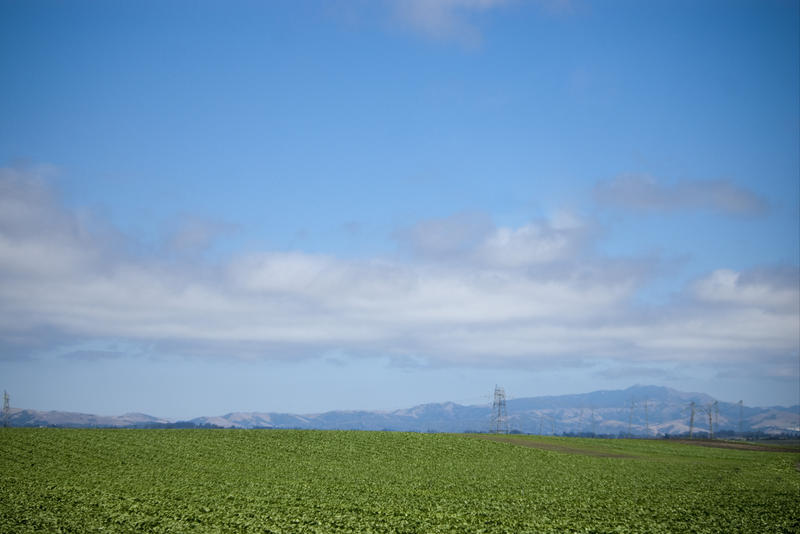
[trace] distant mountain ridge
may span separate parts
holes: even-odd
[[[137,427],[158,424],[166,424],[171,422],[170,420],[139,413],[128,413],[118,416],[103,416],[73,412],[57,411],[42,411],[11,408],[9,420],[10,426],[28,427],[35,426],[74,427]]]
[[[689,432],[691,413],[690,403],[695,402],[694,432],[698,435],[707,434],[709,425],[708,413],[715,433],[738,431],[771,434],[800,433],[800,406],[766,408],[741,406],[737,403],[719,402],[713,407],[714,399],[707,394],[683,392],[666,387],[637,385],[623,390],[608,390],[577,394],[509,399],[507,403],[507,426],[509,431],[545,434],[589,434],[655,436]],[[491,405],[462,405],[451,402],[418,405],[412,408],[390,411],[332,411],[316,414],[296,414],[265,412],[234,412],[219,416],[204,416],[185,421],[178,421],[134,413],[117,416],[104,416],[67,412],[12,409],[9,420],[10,426],[101,427],[125,428],[191,427],[380,430],[427,432],[485,432],[491,429]]]

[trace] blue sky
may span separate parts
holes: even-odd
[[[134,410],[177,419],[237,410],[310,412],[334,409],[389,409],[436,401],[485,402],[497,382],[513,397],[580,392],[651,382],[753,405],[800,404],[800,9],[796,1],[602,2],[559,0],[345,0],[324,2],[90,2],[4,1],[0,6],[0,377],[15,406],[115,414]]]

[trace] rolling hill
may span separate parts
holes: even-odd
[[[507,426],[509,431],[536,434],[588,434],[654,436],[689,432],[691,411],[690,403],[695,402],[694,432],[697,436],[708,433],[710,411],[715,433],[736,431],[778,434],[800,432],[800,406],[786,407],[753,407],[719,401],[715,408],[711,396],[701,393],[689,393],[658,386],[633,386],[624,390],[610,390],[579,394],[519,398],[507,400]],[[239,428],[275,428],[381,430],[427,432],[485,432],[491,430],[491,405],[462,405],[450,402],[417,405],[413,408],[390,411],[332,411],[314,414],[297,414],[266,412],[234,412],[218,416],[204,416],[185,421],[177,421],[134,413],[117,416],[104,416],[67,412],[12,409],[9,420],[10,426],[29,426],[146,428],[180,426]]]

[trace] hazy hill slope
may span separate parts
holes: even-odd
[[[576,433],[658,435],[688,432],[691,415],[690,403],[695,402],[694,431],[701,435],[709,430],[709,411],[715,432],[727,430],[760,431],[768,433],[800,432],[800,407],[750,407],[721,401],[713,408],[714,399],[706,394],[684,392],[659,386],[633,386],[624,390],[597,391],[583,394],[508,399],[507,418],[509,431],[547,434]],[[411,408],[391,411],[333,411],[315,414],[296,414],[265,412],[234,412],[219,416],[204,416],[180,423],[143,414],[127,414],[120,416],[102,416],[58,411],[12,410],[9,422],[13,426],[115,427],[154,427],[180,424],[232,428],[280,428],[427,431],[446,432],[489,431],[491,427],[491,408],[489,404],[468,406],[446,402],[419,405]]]

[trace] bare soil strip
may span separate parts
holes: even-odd
[[[506,436],[477,436],[481,439],[484,439],[526,447],[570,454],[576,454],[596,457],[619,458],[633,458],[634,456],[616,453],[610,453],[589,449],[583,449],[563,446],[558,444],[537,442],[526,438]]]
[[[618,453],[605,452],[592,449],[585,449],[565,446],[560,444],[540,442],[525,437],[505,436],[476,436],[482,439],[487,439],[492,441],[545,450],[571,454],[577,454],[598,457],[621,458],[632,458],[636,456]],[[669,440],[670,442],[709,447],[739,450],[786,453],[787,452],[800,453],[800,447],[773,446],[747,442],[720,441],[714,440],[686,440]]]
[[[769,452],[792,452],[796,453],[800,452],[800,448],[796,447],[789,447],[765,445],[755,443],[743,442],[722,441],[710,440],[673,440],[676,442],[686,444],[710,447],[730,449]]]

